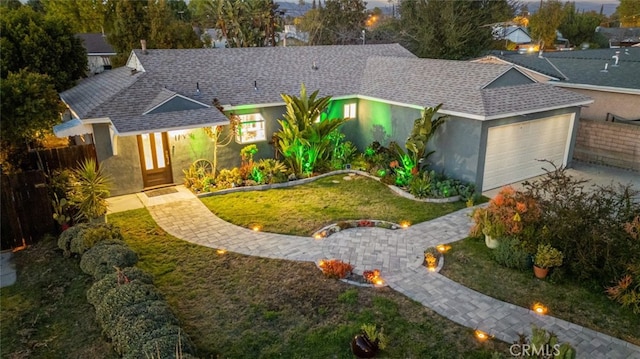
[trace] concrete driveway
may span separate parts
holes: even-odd
[[[568,174],[579,179],[588,180],[591,185],[601,186],[621,184],[632,184],[635,190],[640,191],[640,172],[632,171],[619,168],[604,166],[574,161],[571,167],[566,170]],[[500,188],[495,189],[483,192],[483,195],[491,198],[499,192]],[[510,185],[516,189],[522,189],[521,181]],[[539,176],[528,180],[531,181],[543,176]],[[640,202],[640,195],[635,198]],[[543,167],[552,168],[550,165]]]

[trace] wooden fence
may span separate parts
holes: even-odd
[[[97,161],[96,152],[93,144],[33,151],[29,152],[30,170],[23,168],[24,172],[11,175],[2,175],[1,182],[1,249],[5,250],[35,243],[44,235],[48,233],[54,234],[57,228],[53,219],[52,201],[48,189],[47,175],[58,169],[76,168],[79,163],[88,158],[92,158]]]
[[[79,163],[88,158],[93,158],[97,163],[97,157],[95,147],[93,144],[81,145],[32,151],[29,154],[30,163],[32,164],[33,169],[40,169],[48,173],[57,169],[71,168],[75,168]]]
[[[52,205],[47,188],[46,177],[43,171],[32,171],[11,175],[1,175],[1,249],[4,250],[32,244],[39,240],[43,235],[54,232],[56,228],[53,220]]]

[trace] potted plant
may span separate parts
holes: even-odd
[[[539,244],[537,250],[534,260],[534,273],[536,277],[541,279],[545,278],[548,273],[549,268],[558,266],[562,265],[563,261],[563,256],[562,252],[548,244]]]
[[[474,221],[474,225],[471,230],[471,236],[477,236],[484,235],[486,247],[493,249],[497,248],[499,242],[498,238],[504,234],[503,227],[498,221],[495,221],[488,208],[478,208],[473,211],[472,217]]]
[[[351,348],[354,355],[359,358],[372,358],[376,356],[379,350],[385,350],[387,343],[387,339],[383,332],[383,328],[377,329],[376,324],[364,324],[360,327],[363,333],[355,336],[351,343]]]
[[[74,219],[78,221],[101,222],[106,222],[107,203],[106,199],[110,196],[110,180],[106,177],[93,159],[87,159],[80,164],[73,172],[75,178],[72,185],[71,200],[78,208],[78,213]]]

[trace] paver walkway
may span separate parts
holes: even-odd
[[[315,262],[323,258],[338,258],[355,264],[355,271],[361,273],[366,269],[380,268],[383,277],[389,286],[453,321],[468,327],[482,330],[508,343],[515,341],[520,333],[530,334],[530,326],[534,324],[556,333],[561,341],[567,341],[575,347],[579,358],[640,358],[640,347],[632,344],[550,316],[539,316],[530,310],[497,300],[463,286],[437,273],[428,271],[421,266],[424,249],[430,246],[457,241],[467,236],[471,223],[466,209],[402,230],[391,231],[378,228],[355,228],[342,231],[320,240],[304,237],[283,235],[251,231],[226,222],[213,215],[199,199],[182,195],[174,202],[168,201],[156,205],[148,204],[149,211],[158,224],[173,236],[204,246],[218,248],[253,256]]]

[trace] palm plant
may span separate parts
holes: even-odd
[[[93,221],[105,215],[107,211],[107,204],[106,200],[109,196],[111,183],[110,179],[103,174],[102,169],[98,167],[95,159],[86,159],[73,171],[75,179],[72,186],[71,201],[77,206],[78,210],[75,220],[80,221]]]
[[[279,150],[283,154],[288,165],[296,175],[312,172],[319,161],[327,160],[330,155],[327,150],[331,144],[332,133],[345,123],[346,119],[330,119],[320,120],[320,116],[326,109],[330,101],[330,96],[318,98],[318,89],[308,97],[305,85],[301,84],[300,97],[283,94],[281,95],[286,105],[286,112],[283,116],[284,120],[278,120],[282,130],[275,133]]]

